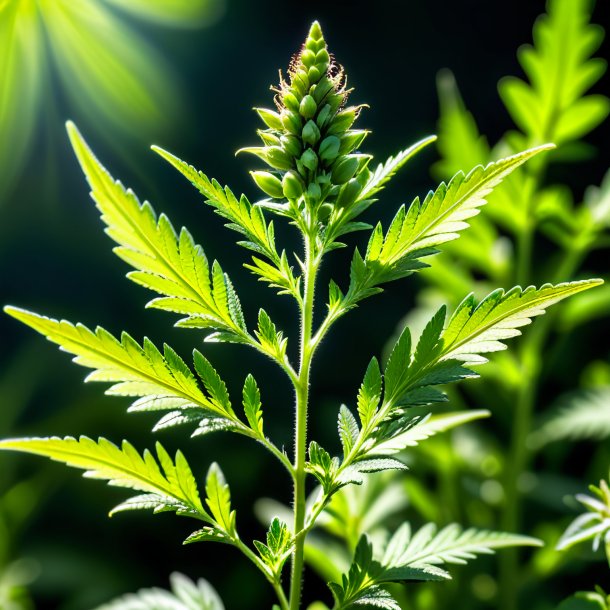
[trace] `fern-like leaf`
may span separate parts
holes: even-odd
[[[201,502],[194,477],[186,460],[181,452],[177,452],[174,462],[160,443],[156,443],[157,461],[147,449],[141,456],[128,441],[123,441],[121,448],[102,437],[97,441],[84,436],[77,440],[73,437],[29,438],[0,441],[0,449],[14,450],[44,456],[72,467],[85,470],[85,477],[107,480],[110,485],[138,490],[148,494],[149,503],[141,502],[140,506],[130,505],[120,505],[111,512],[116,512],[130,508],[153,508],[158,512],[165,510],[171,510],[206,521],[211,521],[211,517],[205,510]]]
[[[459,236],[459,232],[469,226],[466,221],[476,215],[490,193],[505,177],[535,155],[550,149],[553,145],[543,145],[487,165],[475,167],[468,175],[458,172],[448,184],[442,183],[435,191],[428,194],[423,202],[416,198],[407,211],[402,205],[385,234],[380,224],[376,226],[370,238],[364,259],[356,250],[352,263],[350,287],[346,299],[348,306],[379,291],[376,285],[404,277],[425,266],[419,259],[437,252],[436,247]]]
[[[173,573],[170,577],[171,591],[158,588],[143,589],[134,594],[129,594],[109,603],[99,607],[95,610],[226,610],[219,596],[209,583],[203,579],[199,579],[196,583],[180,573]]]
[[[92,195],[107,227],[106,232],[118,245],[113,251],[135,269],[127,277],[162,296],[149,302],[148,306],[188,316],[177,325],[221,331],[221,339],[239,342],[247,341],[248,337],[238,298],[228,278],[216,261],[210,266],[201,247],[195,243],[189,232],[184,228],[177,234],[168,218],[164,214],[157,218],[149,202],[140,203],[135,194],[113,178],[99,162],[73,124],[69,122],[68,130],[74,149],[92,190]]]
[[[139,397],[130,408],[131,412],[146,411],[170,411],[170,417],[159,422],[158,427],[166,427],[172,424],[208,421],[210,417],[225,428],[239,429],[241,423],[233,411],[224,384],[207,360],[198,352],[194,351],[196,368],[207,392],[202,390],[193,373],[173,349],[166,345],[162,354],[151,341],[145,338],[142,347],[128,333],[123,333],[120,340],[100,327],[92,331],[83,325],[47,318],[18,308],[8,307],[6,312],[36,330],[67,352],[75,355],[74,361],[79,365],[94,369],[88,376],[86,381],[99,381],[113,384],[106,394]]]

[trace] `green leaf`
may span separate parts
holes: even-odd
[[[471,529],[463,530],[458,524],[451,524],[439,530],[432,524],[427,524],[413,534],[410,525],[406,522],[397,530],[388,543],[383,555],[382,563],[389,567],[423,567],[448,563],[453,564],[464,564],[469,560],[480,554],[488,554],[499,548],[519,546],[538,546],[542,544],[539,540],[524,536],[484,530]]]
[[[381,396],[382,381],[380,369],[377,359],[373,357],[368,366],[362,383],[358,393],[357,404],[359,417],[363,428],[367,426],[377,410]]]
[[[172,592],[157,588],[143,589],[134,594],[129,594],[107,604],[100,606],[95,610],[224,610],[224,606],[219,596],[209,583],[203,579],[199,579],[196,583],[180,573],[173,573],[170,578]]]
[[[205,487],[206,491],[206,502],[212,515],[219,526],[232,538],[236,538],[235,521],[235,511],[231,509],[231,500],[229,487],[218,464],[213,463],[208,470]]]
[[[588,133],[604,120],[610,109],[609,99],[601,95],[583,96],[602,76],[606,68],[606,62],[601,59],[591,59],[592,54],[597,50],[603,38],[603,31],[600,27],[590,24],[591,4],[588,0],[551,0],[548,4],[548,14],[542,16],[536,21],[533,32],[534,46],[525,46],[520,49],[518,56],[529,82],[514,78],[508,78],[501,81],[499,88],[501,96],[514,121],[533,144],[551,141],[559,144],[580,138]]]
[[[266,537],[266,545],[257,540],[253,542],[263,560],[270,569],[278,578],[284,564],[290,555],[293,544],[293,540],[290,531],[285,523],[276,517],[270,524]]]
[[[607,598],[602,593],[594,592],[578,592],[560,603],[555,610],[606,610],[610,607]]]
[[[347,457],[358,437],[360,432],[357,421],[349,409],[345,405],[341,405],[338,418],[338,430],[343,451],[344,457]]]
[[[76,468],[84,469],[86,478],[106,479],[110,485],[138,490],[149,494],[149,500],[158,502],[154,510],[172,510],[182,514],[209,521],[210,517],[203,508],[192,472],[182,453],[178,451],[174,463],[160,443],[156,443],[157,461],[147,449],[141,456],[128,441],[123,441],[121,448],[101,437],[97,442],[87,437],[82,436],[78,439],[66,437],[11,439],[0,442],[0,449],[14,450],[44,456]],[[152,508],[144,503],[140,506],[118,506],[111,512],[115,512],[129,508]]]
[[[224,383],[218,378],[210,384],[211,372],[207,373],[201,362],[207,362],[199,352],[195,352],[195,364],[206,387],[207,395],[201,390],[194,375],[179,356],[169,346],[165,345],[163,354],[145,337],[142,347],[125,332],[119,340],[99,326],[94,332],[83,325],[47,318],[15,307],[6,307],[6,312],[45,336],[64,350],[76,356],[74,360],[79,365],[94,369],[88,376],[86,380],[112,383],[111,387],[106,393],[114,395],[141,397],[130,406],[131,412],[169,410],[175,419],[174,423],[185,423],[212,416],[222,418],[224,425],[233,427],[239,424],[226,395],[226,387],[223,394]],[[165,427],[170,424],[168,420],[161,420],[157,426]]]
[[[560,398],[557,404],[539,427],[532,434],[529,440],[532,446],[539,448],[547,444],[561,440],[580,440],[587,439],[600,440],[610,437],[610,386],[600,386],[575,392]]]
[[[447,184],[441,183],[435,192],[430,192],[422,203],[417,197],[407,211],[403,205],[398,211],[385,235],[380,224],[375,228],[368,243],[366,255],[363,261],[357,253],[352,262],[352,274],[346,305],[350,306],[373,293],[376,285],[407,276],[426,265],[417,259],[436,253],[436,247],[459,237],[459,232],[469,227],[467,220],[476,215],[490,193],[504,178],[530,158],[554,146],[544,145],[489,164],[476,167],[467,175],[459,171]]]
[[[531,286],[524,290],[520,287],[516,287],[507,292],[501,289],[494,291],[477,304],[472,295],[465,298],[450,319],[442,336],[443,345],[441,359],[458,359],[470,364],[477,364],[487,361],[481,354],[505,349],[503,341],[521,334],[520,327],[530,324],[533,317],[543,314],[547,308],[565,298],[602,284],[602,280],[593,279],[580,281],[562,283],[557,285],[546,284],[539,288]]]
[[[260,438],[264,438],[263,425],[263,417],[260,396],[260,391],[256,382],[253,376],[249,374],[246,378],[243,389],[243,403],[245,416],[251,428]]]
[[[282,331],[278,331],[275,325],[265,311],[261,307],[258,317],[258,327],[255,333],[261,346],[262,350],[275,360],[279,362],[287,362],[286,352],[288,339],[283,336]]]
[[[218,214],[229,221],[227,227],[239,232],[245,237],[245,241],[239,242],[239,244],[270,260],[271,266],[257,257],[253,257],[253,264],[246,267],[258,275],[265,281],[285,292],[300,298],[299,279],[293,275],[284,252],[280,255],[276,250],[273,222],[267,223],[261,207],[252,205],[244,195],[238,199],[228,187],[223,187],[215,180],[211,180],[204,174],[168,152],[158,147],[152,147],[155,151],[187,178],[200,192],[204,196],[206,203],[214,207]]]
[[[162,296],[152,300],[147,306],[187,315],[185,319],[178,322],[178,326],[220,330],[223,339],[241,342],[247,340],[247,333],[238,299],[227,276],[223,272],[218,263],[214,262],[211,269],[201,247],[195,243],[188,231],[184,228],[177,234],[168,218],[162,214],[158,219],[149,203],[140,204],[135,194],[114,180],[93,154],[74,125],[69,122],[68,130],[73,147],[92,190],[92,196],[102,214],[102,219],[108,227],[106,233],[119,245],[114,250],[116,254],[137,270],[127,274],[130,279],[158,293]]]

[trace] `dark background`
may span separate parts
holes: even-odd
[[[295,310],[286,297],[277,299],[241,267],[248,254],[233,244],[234,237],[187,183],[147,147],[155,142],[254,200],[257,194],[247,172],[257,166],[250,157],[233,155],[236,149],[255,143],[258,120],[251,107],[272,105],[268,86],[277,82],[277,68],[285,69],[314,18],[320,21],[331,49],[347,71],[355,103],[368,103],[359,125],[373,129],[365,148],[380,160],[434,131],[438,112],[435,84],[436,72],[448,66],[455,74],[465,102],[492,143],[512,125],[497,95],[497,80],[506,75],[522,75],[515,55],[519,45],[530,42],[532,23],[544,9],[544,1],[354,1],[299,2],[228,0],[225,14],[217,24],[200,31],[180,31],[137,25],[166,55],[184,84],[179,115],[167,117],[167,125],[135,142],[114,134],[113,144],[90,137],[90,144],[110,171],[161,211],[166,211],[176,226],[187,225],[210,258],[218,258],[238,289],[249,322],[263,304],[296,343]],[[72,117],[87,138],[89,127],[68,105],[56,88],[59,112],[55,123],[40,129],[37,148],[23,175],[0,207],[0,301],[93,326],[100,324],[115,334],[124,329],[138,339],[146,334],[158,343],[166,340],[184,356],[202,343],[199,333],[172,329],[173,317],[154,311],[141,312],[150,295],[123,278],[127,266],[115,259],[63,130],[63,121]],[[269,593],[252,568],[232,549],[219,545],[179,546],[191,524],[167,515],[122,515],[108,521],[105,514],[124,494],[95,482],[82,482],[77,473],[30,458],[1,455],[0,474],[39,475],[40,485],[28,502],[39,507],[15,541],[15,556],[35,557],[42,573],[33,587],[39,608],[85,609],[118,593],[152,585],[164,585],[172,569],[207,578],[219,589],[229,609],[270,607]],[[82,386],[85,371],[24,327],[4,316],[0,319],[2,387],[0,410],[0,435],[103,435],[115,441],[127,436],[139,448],[152,445],[149,432],[153,420],[145,415],[125,416],[125,400],[102,397],[102,385]],[[406,280],[341,321],[319,354],[314,373],[311,431],[325,446],[334,447],[337,404],[351,401],[370,355],[379,353],[413,300],[417,280]],[[273,495],[288,502],[291,492],[283,473],[258,446],[222,435],[187,442],[186,429],[159,435],[169,448],[184,447],[200,479],[211,461],[218,458],[231,484],[241,529],[260,538],[264,534],[250,508],[254,497]],[[207,345],[203,348],[228,384],[236,404],[245,373],[252,371],[261,384],[268,431],[278,444],[291,445],[292,398],[289,386],[270,364],[238,346]],[[434,186],[428,170],[437,154],[431,149],[421,154],[388,190],[376,210],[386,218],[402,203]],[[607,122],[587,139],[599,149],[598,157],[580,165],[567,179],[579,196],[587,184],[598,184],[607,169],[610,131]],[[333,253],[324,272],[345,287],[350,251]],[[600,0],[594,14],[595,23],[608,24],[608,0]],[[596,89],[608,91],[607,75]],[[288,228],[285,244],[295,243]],[[603,271],[603,259],[590,264]],[[597,55],[608,57],[608,43]],[[564,582],[566,595],[574,584]]]

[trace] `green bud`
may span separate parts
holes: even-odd
[[[300,160],[304,167],[311,171],[315,171],[318,165],[318,157],[314,151],[309,147],[303,154],[300,159]]]
[[[303,193],[304,189],[304,185],[302,181],[295,172],[289,171],[284,176],[281,185],[283,195],[290,200],[297,200]]]
[[[330,79],[324,75],[316,85],[315,91],[313,92],[313,96],[316,102],[319,104],[329,92],[333,89],[333,85]]]
[[[313,182],[309,184],[307,191],[308,196],[311,200],[318,201],[320,200],[321,196],[321,189],[320,187],[317,183]]]
[[[306,48],[301,55],[301,60],[304,65],[309,67],[315,64],[317,54],[311,50]]]
[[[352,130],[346,132],[340,136],[341,143],[340,150],[340,154],[346,154],[360,147],[362,143],[367,136],[369,132],[365,130]]]
[[[280,144],[280,138],[266,130],[257,130],[257,133],[265,145],[270,146],[275,146]]]
[[[292,161],[289,155],[281,148],[277,146],[271,146],[264,149],[266,153],[265,158],[266,162],[275,169],[284,170],[292,169]]]
[[[303,70],[300,70],[296,72],[292,78],[291,83],[298,93],[300,97],[304,96],[308,91],[310,84],[308,77],[307,72]]]
[[[327,136],[321,143],[319,147],[319,155],[321,160],[330,163],[334,161],[339,154],[340,142],[339,138],[335,136]]]
[[[321,27],[317,20],[312,23],[308,36],[308,40],[319,41],[324,41],[322,32]]]
[[[291,91],[288,91],[283,94],[282,99],[283,102],[286,107],[294,112],[299,112],[299,102],[296,97]]]
[[[311,145],[313,145],[319,140],[321,135],[318,127],[314,121],[309,120],[305,125],[302,131],[302,137],[305,142]]]
[[[327,103],[318,114],[316,121],[317,125],[321,128],[325,127],[331,115],[331,108]]]
[[[313,66],[309,68],[308,73],[308,78],[310,82],[315,83],[320,79],[322,73],[320,71],[317,66]]]
[[[272,198],[283,198],[283,193],[282,182],[274,175],[268,172],[262,171],[253,171],[251,174],[258,187],[264,192]]]
[[[317,109],[317,105],[314,99],[311,95],[305,95],[301,101],[299,109],[300,114],[306,119],[312,118],[316,113]]]
[[[350,205],[354,203],[356,199],[362,188],[358,180],[353,177],[342,189],[337,199],[336,204],[341,207],[345,207]]]
[[[332,134],[338,134],[347,131],[352,125],[357,117],[358,112],[356,108],[352,107],[344,110],[336,114],[332,121],[331,125],[329,127],[328,132]]]
[[[283,135],[280,139],[281,145],[288,154],[293,157],[296,157],[300,155],[302,149],[300,139],[293,135]]]
[[[281,119],[283,128],[290,133],[296,135],[300,135],[302,127],[301,119],[300,116],[290,111],[284,111],[281,115]]]
[[[315,58],[315,63],[316,65],[323,64],[327,64],[327,66],[330,62],[330,58],[329,54],[327,50],[323,48],[323,49],[316,53]]]
[[[279,114],[273,111],[263,108],[255,108],[255,109],[259,116],[268,127],[275,130],[283,130],[281,118]]]
[[[347,156],[339,160],[332,169],[332,180],[334,184],[343,184],[349,181],[353,177],[357,170],[359,165],[359,158]]]
[[[318,212],[318,216],[319,220],[324,221],[329,217],[333,210],[333,205],[328,203],[324,203],[320,208]]]
[[[338,93],[330,93],[326,98],[326,102],[330,105],[333,111],[337,111],[341,106],[344,103],[346,95]]]

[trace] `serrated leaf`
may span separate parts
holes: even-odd
[[[5,311],[60,346],[62,350],[75,355],[74,362],[95,370],[87,376],[87,381],[99,381],[113,384],[106,393],[116,395],[139,397],[130,408],[131,412],[158,410],[177,411],[183,412],[183,417],[193,422],[198,410],[200,419],[210,415],[224,418],[235,423],[239,423],[227,402],[221,399],[212,391],[214,387],[206,385],[207,395],[201,390],[192,372],[172,348],[166,345],[163,354],[147,339],[140,345],[126,333],[122,334],[120,341],[108,332],[98,327],[95,332],[82,325],[48,318],[18,308],[6,307]]]
[[[341,405],[338,418],[338,430],[343,452],[345,458],[348,455],[357,439],[360,431],[356,420],[352,413],[345,405]]]
[[[185,576],[174,572],[170,577],[172,588],[171,592],[158,588],[142,589],[136,593],[126,595],[110,603],[100,606],[95,610],[224,610],[224,606],[219,596],[207,581],[200,579],[195,583]]]
[[[128,274],[132,280],[162,295],[150,302],[147,306],[186,314],[192,318],[205,318],[208,327],[224,331],[242,339],[246,333],[242,318],[237,314],[235,308],[229,308],[225,294],[226,288],[230,283],[216,262],[212,266],[212,277],[210,277],[210,267],[201,247],[195,243],[186,229],[177,234],[168,218],[162,214],[158,219],[148,201],[141,204],[133,192],[125,189],[120,182],[115,181],[94,155],[74,125],[69,122],[68,130],[73,147],[92,190],[92,195],[107,227],[106,232],[118,245],[114,252],[137,270]]]
[[[206,502],[214,519],[223,530],[231,537],[235,537],[235,512],[231,508],[231,500],[229,487],[221,470],[217,463],[213,463],[210,467],[206,479]]]
[[[260,396],[260,392],[257,384],[253,376],[249,374],[246,378],[243,389],[243,403],[245,416],[252,430],[260,437],[264,438],[263,425],[263,417]]]
[[[480,207],[486,203],[486,198],[501,181],[513,171],[534,156],[553,147],[552,145],[543,145],[483,166],[477,166],[466,175],[460,171],[446,184],[442,182],[435,191],[428,194],[422,203],[417,197],[407,211],[403,205],[398,211],[384,236],[380,226],[373,231],[363,263],[358,263],[363,269],[358,270],[356,258],[352,263],[352,279],[347,297],[350,305],[366,297],[373,286],[407,276],[424,265],[418,259],[435,253],[437,246],[457,238],[460,232],[469,226],[467,220],[478,214]]]
[[[154,508],[158,512],[160,505],[166,505],[180,513],[210,521],[210,517],[203,508],[192,472],[182,453],[178,452],[174,463],[160,443],[156,444],[158,462],[147,449],[141,456],[127,440],[120,447],[101,437],[97,442],[87,437],[83,436],[78,439],[66,437],[12,439],[0,442],[0,449],[15,450],[40,455],[76,468],[85,469],[85,477],[107,480],[110,485],[138,490],[154,496],[156,507],[142,503],[142,508]]]
[[[545,313],[546,308],[569,296],[602,284],[602,280],[593,279],[580,281],[563,283],[556,285],[546,284],[539,288],[531,286],[524,290],[520,287],[516,287],[507,292],[499,289],[491,293],[477,304],[471,296],[464,299],[449,321],[442,337],[443,342],[442,359],[458,359],[470,364],[476,364],[487,361],[481,354],[505,349],[503,341],[521,334],[520,328],[531,323],[531,318]]]
[[[470,529],[464,530],[457,524],[451,524],[439,530],[432,524],[427,524],[415,533],[411,532],[410,526],[407,522],[399,528],[390,540],[384,554],[382,562],[387,567],[416,567],[438,565],[446,563],[463,564],[479,554],[488,554],[499,548],[518,546],[541,546],[541,541],[529,537],[485,530]]]
[[[357,401],[358,412],[362,427],[366,427],[376,411],[381,397],[382,381],[380,368],[377,359],[373,357],[368,366],[362,383],[359,390]]]
[[[263,560],[271,569],[273,574],[279,575],[285,562],[290,555],[293,544],[292,536],[286,524],[277,517],[272,520],[267,532],[266,539],[267,545],[257,541],[253,542]]]

